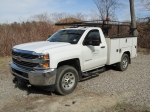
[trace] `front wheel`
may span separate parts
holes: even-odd
[[[125,71],[127,69],[129,62],[129,56],[127,54],[123,54],[121,60],[121,62],[117,63],[117,69],[121,71]]]
[[[59,67],[58,69],[56,82],[55,87],[55,91],[60,94],[63,95],[69,94],[69,93],[73,92],[73,91],[77,85],[78,81],[78,73],[76,69],[70,66],[66,65]]]

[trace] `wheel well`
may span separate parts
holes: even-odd
[[[127,54],[129,58],[129,64],[131,64],[130,52],[129,51],[125,51],[127,52],[124,52],[124,54]]]
[[[65,65],[69,65],[73,67],[77,70],[79,76],[78,77],[79,80],[83,79],[82,78],[82,74],[80,64],[80,62],[78,58],[73,59],[67,60],[66,60],[58,63],[57,69],[58,68],[61,66]]]

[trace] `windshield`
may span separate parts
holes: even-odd
[[[49,38],[48,37],[47,41],[54,42],[67,42],[73,44],[77,44],[78,42],[85,30],[61,30],[59,31],[53,35]]]

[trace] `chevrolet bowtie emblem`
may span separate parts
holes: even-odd
[[[21,57],[19,56],[17,56],[16,59],[17,61],[21,61]]]

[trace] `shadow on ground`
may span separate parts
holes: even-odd
[[[20,90],[28,92],[27,93],[27,95],[34,94],[41,94],[48,95],[52,95],[52,92],[51,91],[47,91],[39,88],[35,86],[28,85],[22,82],[21,82],[14,78],[13,81],[13,82],[15,85],[14,86],[15,88],[19,88]]]

